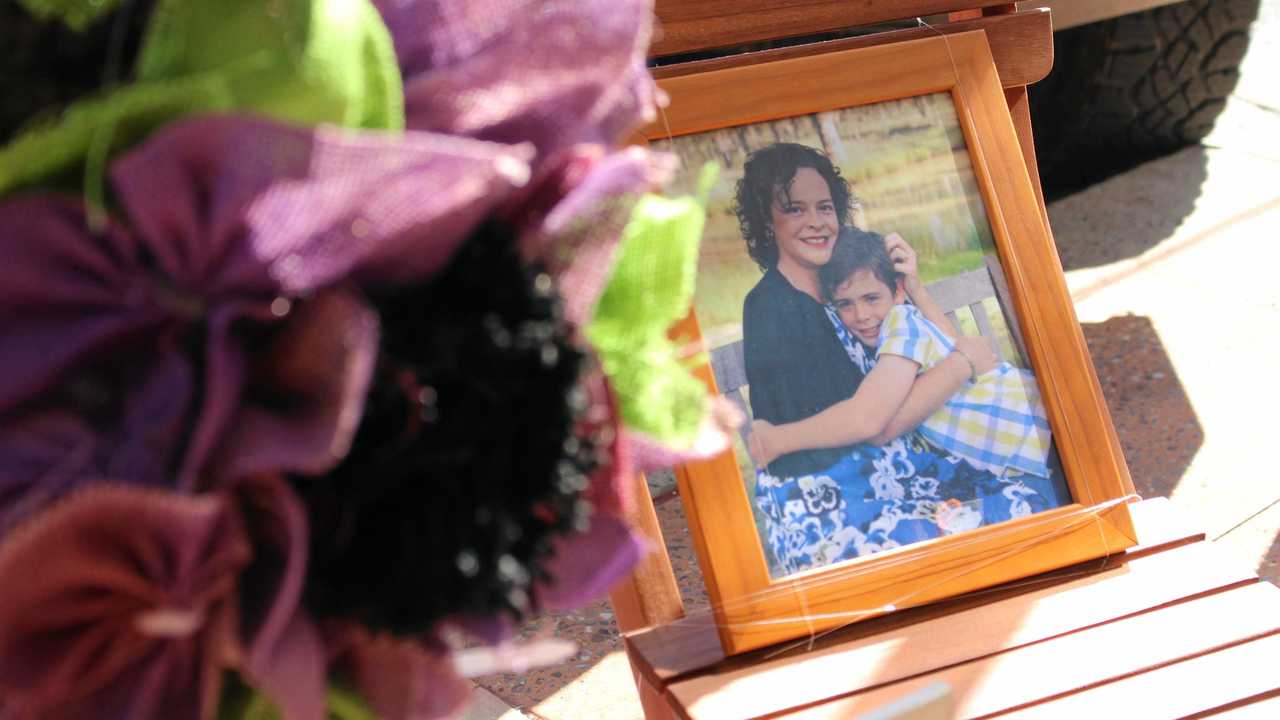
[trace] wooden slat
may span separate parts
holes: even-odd
[[[662,66],[653,70],[653,75],[660,79],[720,69],[724,67],[755,64],[805,55],[818,51],[829,52],[890,43],[981,29],[985,31],[1002,85],[1006,89],[1022,87],[1042,80],[1053,66],[1052,24],[1049,12],[1037,9],[1017,13],[942,24],[929,27],[912,28],[796,46],[741,54],[720,58]]]
[[[977,717],[1034,704],[1046,698],[1113,681],[1189,658],[1280,632],[1280,589],[1266,583],[1255,584],[1167,607],[953,667],[808,708],[786,716],[798,720],[820,720],[855,717],[925,685],[941,681],[955,689],[958,717]],[[1141,710],[1132,700],[1114,709],[1116,713]],[[920,651],[914,648],[903,648],[902,655]],[[1159,717],[1168,716],[1157,712],[1144,716]]]
[[[854,27],[949,12],[959,7],[978,8],[1006,5],[998,0],[843,0],[657,0],[655,4],[658,26],[650,54],[658,56],[686,53],[759,41],[814,34]]]
[[[669,624],[636,633],[624,634],[623,640],[633,667],[646,675],[654,686],[663,686],[675,678],[713,666],[725,660],[726,656],[720,641],[713,616],[707,611]]]
[[[724,394],[737,390],[747,385],[745,369],[744,347],[742,341],[735,341],[711,350],[710,355],[710,362],[716,379],[717,387]]]
[[[1023,158],[1039,204],[1042,218],[1048,229],[1048,217],[1038,170],[1038,162],[1035,154],[1033,128],[1031,123],[1028,93],[1026,86],[1012,86],[1005,84],[1005,95],[1019,140]]]
[[[798,656],[780,658],[675,682],[667,690],[694,717],[735,717],[744,706],[764,714],[824,700],[855,689],[884,684],[1036,642],[1192,597],[1256,582],[1256,575],[1249,569],[1225,560],[1216,549],[1202,542],[1139,558],[1120,566],[1061,584],[945,615]],[[778,693],[773,688],[787,688],[787,693]]]
[[[1055,29],[1064,29],[1116,17],[1125,14],[1136,13],[1159,6],[1173,4],[1181,0],[1037,0],[1037,4],[1048,6],[1053,9],[1055,21]],[[1280,718],[1280,713],[1274,717]]]
[[[624,633],[646,627],[668,623],[683,616],[683,604],[663,538],[647,483],[643,475],[636,472],[631,479],[635,503],[628,516],[631,526],[651,541],[653,547],[651,552],[639,562],[631,574],[610,590],[610,600],[620,631]],[[630,666],[646,718],[660,720],[674,717],[664,696],[649,683],[639,667],[633,662]]]
[[[996,298],[1010,331],[1011,337],[1023,361],[1026,362],[1028,358],[1024,337],[1021,330],[1021,323],[1017,316],[1010,293],[1007,281],[1003,273],[1003,269],[995,257],[988,255],[984,255],[984,261],[995,292]]]
[[[1189,717],[1188,720],[1199,720],[1199,718],[1212,718],[1216,720],[1274,720],[1280,717],[1280,689],[1260,697],[1249,698],[1231,706],[1199,715]]]
[[[1016,3],[1006,3],[978,9],[974,9],[948,12],[948,20],[957,20],[974,18],[986,15],[995,15],[1014,12],[1016,9]]]
[[[627,632],[676,620],[684,615],[683,603],[666,548],[648,487],[643,475],[636,473],[631,480],[635,503],[627,518],[631,526],[653,543],[652,551],[639,562],[631,575],[619,582],[610,592],[610,600],[620,631]]]
[[[670,704],[667,697],[644,676],[640,673],[633,663],[632,669],[645,720],[675,720],[679,717],[676,711]]]
[[[997,341],[996,335],[985,306],[980,302],[970,303],[969,308],[979,331],[979,335],[986,339],[990,347],[1000,360],[1008,361],[1011,359],[1004,356],[1003,349]],[[984,276],[986,271],[980,271]]]
[[[1036,705],[1002,716],[1008,718],[1063,718],[1106,717],[1119,708],[1131,708],[1135,714],[1150,717],[1181,717],[1208,712],[1232,705],[1242,700],[1262,696],[1280,689],[1280,635],[1273,635],[1183,661]],[[1274,720],[1280,714],[1266,716]]]
[[[708,668],[726,660],[711,616],[706,613],[686,618],[664,626],[624,635],[624,640],[634,666],[649,676],[656,687]],[[1084,566],[1063,569],[1029,581],[972,596],[905,611],[831,634],[815,643],[818,651],[879,633],[980,605],[993,604],[1006,598],[1039,590],[1044,592],[1068,582],[1079,582],[1080,573],[1092,571],[1092,563]],[[1131,513],[1139,544],[1109,562],[1109,569],[1114,570],[1143,557],[1204,540],[1204,533],[1193,528],[1167,498],[1154,498],[1131,505]],[[768,654],[770,649],[735,658],[729,670],[747,666]],[[1249,581],[1254,575],[1240,570],[1236,578]]]
[[[1141,557],[1205,540],[1206,536],[1202,530],[1197,529],[1167,497],[1155,497],[1131,504],[1131,515],[1139,543],[1124,553],[1131,558]]]
[[[955,716],[953,695],[948,685],[936,684],[924,688],[895,702],[862,716],[859,720],[953,720]]]
[[[985,267],[953,275],[929,284],[927,288],[930,295],[944,312],[949,312],[993,296],[995,292],[988,273]]]

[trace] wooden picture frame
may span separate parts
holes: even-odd
[[[709,72],[668,73],[658,81],[671,100],[662,117],[642,132],[652,141],[937,93],[948,93],[955,108],[1007,284],[1012,318],[1020,325],[1024,352],[1039,383],[1073,503],[1031,515],[779,578],[771,577],[737,460],[732,452],[677,468],[677,483],[695,543],[724,652],[733,654],[829,630],[859,619],[966,593],[1121,551],[1137,542],[1125,500],[1135,492],[1075,314],[1055,248],[1041,212],[984,33],[973,31],[885,45],[800,55],[769,62],[720,60]],[[683,340],[702,338],[693,314],[672,332]],[[716,392],[713,370],[708,362],[695,371]]]

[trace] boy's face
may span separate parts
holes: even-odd
[[[892,307],[904,300],[901,288],[891,288],[878,278],[870,269],[860,268],[852,273],[835,291],[831,300],[846,328],[861,342],[871,348],[877,347],[882,323]]]

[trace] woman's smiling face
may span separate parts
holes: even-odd
[[[778,187],[774,195],[772,218],[774,235],[779,251],[779,270],[814,271],[830,259],[838,231],[839,221],[827,182],[817,170],[809,167],[797,168],[789,188]]]

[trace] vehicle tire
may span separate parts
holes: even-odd
[[[1071,192],[1138,163],[1197,142],[1208,134],[1236,84],[1248,43],[1250,25],[1257,16],[1260,0],[1191,0],[1056,32],[1054,69],[1046,79],[1030,88],[1030,102],[1037,153],[1046,192],[1054,197]]]

